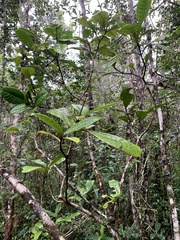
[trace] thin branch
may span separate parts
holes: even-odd
[[[94,156],[92,149],[91,143],[90,140],[89,134],[87,131],[87,142],[89,150],[90,157],[91,159],[92,165],[96,179],[99,186],[99,187],[101,194],[105,194],[104,188],[101,175],[100,174],[97,168]]]

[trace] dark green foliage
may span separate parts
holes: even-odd
[[[16,104],[20,104],[24,103],[24,98],[25,98],[23,93],[19,90],[17,88],[9,87],[3,87],[2,92],[1,90],[1,95],[2,95],[4,99],[10,103]]]

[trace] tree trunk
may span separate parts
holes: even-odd
[[[86,94],[88,102],[89,110],[92,110],[94,107],[93,101],[92,86],[92,76],[94,60],[92,58],[92,65],[88,56],[89,55],[88,46],[87,44],[84,44],[84,53],[85,63],[86,79],[86,87],[87,85]],[[85,7],[84,0],[79,0],[80,6],[81,6],[82,16],[86,16],[86,9]],[[83,30],[85,29],[82,25],[82,34],[83,38],[85,38],[83,34]]]
[[[180,234],[179,223],[178,219],[177,210],[175,202],[174,192],[172,187],[170,184],[170,177],[171,175],[168,161],[167,156],[167,152],[166,148],[164,132],[165,128],[163,112],[161,107],[160,106],[157,110],[157,114],[159,126],[159,135],[160,149],[161,157],[160,166],[162,166],[163,170],[164,183],[166,186],[167,193],[169,200],[170,207],[171,219],[173,227],[173,230],[174,240],[180,240]],[[154,101],[155,107],[161,103],[158,90],[158,81],[156,73],[155,75],[155,70],[154,63],[152,55],[152,44],[149,44],[149,51],[151,55],[150,62],[151,69],[152,75],[151,73],[151,78],[153,82],[154,94]],[[149,42],[151,42],[151,33],[149,33],[147,39],[148,37]]]

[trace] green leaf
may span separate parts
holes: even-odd
[[[44,173],[46,172],[46,169],[42,167],[34,166],[24,166],[22,170],[22,173],[26,173],[31,172],[36,170],[41,172]]]
[[[109,204],[111,201],[107,202],[103,204],[103,209],[107,209],[109,205]]]
[[[110,134],[106,133],[98,132],[94,131],[91,131],[91,135],[92,134],[96,137],[102,141],[115,148],[120,149],[129,155],[136,157],[140,157],[141,153],[141,151],[140,147],[126,140],[115,135]]]
[[[159,231],[161,227],[161,223],[157,222],[155,224],[155,230],[158,232]]]
[[[144,32],[143,31],[142,27],[138,24],[130,24],[120,23],[118,24],[120,28],[119,33],[120,33],[124,35],[128,35],[132,36],[137,40],[140,33],[140,32]]]
[[[65,132],[65,134],[69,134],[70,133],[75,132],[88,127],[92,124],[100,120],[102,118],[97,116],[93,116],[85,119],[83,119],[74,125]]]
[[[99,36],[98,36],[92,39],[92,42],[95,42],[96,44],[100,44],[98,45],[103,47],[101,48],[105,47],[103,48],[107,48],[103,45],[107,45],[110,44],[110,39],[107,37],[103,35]]]
[[[18,114],[30,109],[30,107],[25,104],[18,104],[18,105],[11,109],[10,113],[13,114]]]
[[[129,105],[134,98],[134,95],[130,93],[131,88],[125,88],[127,89],[123,89],[121,93],[120,98],[123,102],[123,105],[126,107]]]
[[[53,134],[52,133],[41,130],[39,131],[38,132],[38,133],[52,136],[54,138],[59,142],[60,142],[60,139]]]
[[[46,165],[47,164],[40,159],[34,159],[36,160],[32,160],[30,161],[45,167]]]
[[[104,65],[103,63],[103,68],[106,69],[114,65],[118,60],[117,54],[115,57],[114,57],[109,60],[108,59]]]
[[[175,50],[168,46],[160,45],[161,44],[156,44],[157,48],[161,48],[160,49],[171,53],[175,53]]]
[[[86,191],[89,192],[93,186],[94,184],[94,180],[87,180],[85,185],[86,187]]]
[[[96,137],[102,141],[115,148],[119,149],[121,146],[121,138],[120,138],[117,136],[106,133],[101,132],[91,131],[91,135],[92,134]]]
[[[88,108],[85,106],[84,106],[77,104],[72,104],[72,107],[76,110],[77,110],[79,114],[84,115],[82,116],[86,115],[87,111],[88,113]]]
[[[22,73],[25,77],[30,78],[30,77],[35,75],[35,69],[32,67],[22,67],[21,70]]]
[[[97,12],[91,19],[92,22],[96,24],[98,24],[102,27],[105,28],[107,25],[109,20],[109,16],[107,12],[105,11],[99,11],[101,12]]]
[[[142,119],[148,115],[149,113],[149,111],[136,111],[136,115],[138,119]]]
[[[79,69],[78,68],[75,62],[71,60],[65,60],[61,59],[61,62],[67,64],[75,69]]]
[[[92,33],[93,32],[89,29],[84,29],[83,32],[83,37],[86,38],[90,37],[90,36]]]
[[[85,27],[87,26],[87,18],[88,20],[87,16],[83,16],[83,17],[78,19],[79,24],[80,24]]]
[[[103,111],[103,110],[114,106],[118,104],[118,102],[114,102],[109,104],[108,104],[95,108],[94,109],[87,112],[86,115],[88,115],[92,113]]]
[[[115,53],[111,51],[111,50],[106,47],[102,46],[104,47],[100,47],[98,50],[98,52],[102,54],[110,57],[114,57],[115,55]]]
[[[20,132],[19,128],[17,127],[12,126],[10,127],[5,130],[7,133],[16,132]]]
[[[49,163],[48,168],[50,168],[56,164],[59,164],[65,161],[64,155],[62,153],[60,154]]]
[[[146,63],[147,63],[151,56],[151,53],[147,53],[144,58],[145,62]]]
[[[43,89],[43,90],[37,93],[35,100],[35,106],[37,107],[38,106],[42,106],[43,104],[43,102],[44,104],[47,99],[48,95],[48,94],[47,90]]]
[[[115,193],[117,196],[120,195],[120,186],[118,181],[113,179],[114,180],[110,180],[109,182],[109,186],[110,188],[114,188]]]
[[[80,139],[76,137],[64,137],[63,139],[72,141],[76,143],[77,145],[80,141]]]
[[[52,127],[61,137],[63,133],[62,127],[53,119],[46,115],[38,113],[34,113],[36,114],[32,114],[37,117],[48,125]]]
[[[16,34],[20,41],[26,46],[27,46],[32,49],[33,45],[33,41],[31,36],[27,33],[28,32],[21,28],[16,30]]]
[[[67,109],[65,108],[61,108],[57,109],[51,109],[46,112],[61,119],[62,121],[70,126],[73,126],[74,124],[74,122],[69,118],[68,117],[69,113]]]
[[[119,116],[119,119],[124,120],[122,121],[128,122],[129,120],[130,119],[126,116]]]
[[[10,87],[3,87],[2,90],[1,94],[4,99],[9,102],[15,104],[20,104],[24,103],[24,95],[21,91],[16,88]]]
[[[139,24],[141,25],[146,18],[148,14],[148,12],[151,7],[151,0],[139,0],[137,6],[136,13],[137,19]]]
[[[18,57],[14,58],[14,61],[17,67],[22,61],[22,57],[20,56],[16,56]]]
[[[54,37],[58,37],[58,39],[62,37],[62,31],[63,33],[62,27],[55,27],[57,28],[53,27],[48,27],[44,29],[44,32],[48,35]]]
[[[62,217],[57,219],[56,222],[56,224],[60,222],[71,222],[73,218],[74,219],[77,215],[78,216],[82,213],[79,212],[77,212],[72,214],[68,216],[64,217],[66,218],[62,218]]]

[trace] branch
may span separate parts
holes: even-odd
[[[42,221],[43,224],[48,232],[53,238],[55,240],[65,240],[65,238],[63,237],[55,223],[53,222],[49,216],[42,207],[40,203],[38,201],[28,189],[13,175],[9,174],[5,169],[0,169],[0,175],[1,175],[9,181],[9,182],[31,208],[34,213],[38,218],[38,219]]]
[[[91,160],[92,164],[92,165],[96,179],[99,186],[99,187],[101,194],[105,194],[104,188],[101,175],[100,174],[97,168],[96,163],[94,158],[94,154],[93,153],[91,144],[89,136],[89,134],[87,131],[87,142],[89,150]]]

